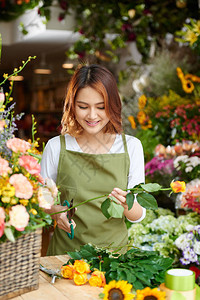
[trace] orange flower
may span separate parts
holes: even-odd
[[[172,190],[174,193],[185,192],[186,186],[185,182],[183,181],[173,181],[175,182],[171,182],[170,187],[171,185]]]
[[[85,273],[81,274],[76,272],[75,274],[74,272],[74,276],[73,280],[74,278],[74,283],[77,285],[81,285],[85,284],[88,280],[87,277],[87,273]]]
[[[92,286],[99,287],[104,287],[106,283],[106,281],[105,277],[104,272],[102,272],[97,270],[93,272],[89,280],[89,284]]]
[[[131,123],[131,127],[134,129],[136,129],[136,124],[135,120],[133,116],[129,116],[128,119],[128,121]]]
[[[69,280],[73,279],[75,270],[74,271],[74,266],[72,265],[63,265],[61,268],[61,274],[64,278],[71,279]]]
[[[139,109],[141,110],[142,109],[145,107],[147,100],[147,98],[144,94],[140,96],[138,100]]]
[[[74,264],[74,268],[76,272],[78,272],[80,274],[86,273],[90,273],[91,272],[89,264],[87,263],[83,260],[75,260]]]
[[[141,124],[144,124],[146,122],[147,118],[147,117],[144,111],[139,111],[137,115],[138,122]]]

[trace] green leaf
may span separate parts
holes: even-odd
[[[148,183],[146,184],[141,184],[141,187],[147,192],[151,192],[149,193],[158,191],[163,187],[157,183]]]
[[[111,216],[108,211],[108,210],[110,206],[111,202],[109,198],[107,198],[101,205],[101,210],[104,215],[108,220]]]
[[[4,232],[8,240],[12,241],[10,242],[15,242],[15,238],[11,229],[12,228],[6,227],[4,230]]]
[[[114,218],[122,218],[124,210],[124,209],[121,205],[114,202],[111,202],[109,207],[108,210],[109,215]]]
[[[145,208],[150,209],[154,209],[154,210],[158,208],[157,202],[155,198],[150,194],[143,192],[145,193],[139,194],[137,196],[137,200],[140,205]]]
[[[128,193],[126,196],[126,202],[128,206],[128,210],[130,210],[132,208],[134,201],[134,195],[132,193]]]

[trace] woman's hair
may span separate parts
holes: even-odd
[[[122,129],[121,110],[121,101],[119,95],[117,86],[116,81],[112,73],[104,67],[99,65],[93,64],[89,66],[82,66],[77,69],[71,79],[69,84],[64,106],[63,114],[61,122],[62,126],[61,134],[68,133],[73,136],[79,136],[83,130],[83,129],[80,125],[75,118],[75,102],[77,94],[81,89],[86,87],[90,87],[94,89],[102,95],[104,99],[105,109],[106,114],[109,119],[108,123],[105,127],[104,132],[111,133],[121,133]]]

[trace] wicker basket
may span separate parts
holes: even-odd
[[[41,246],[41,237],[42,229],[38,229],[29,234],[23,235],[15,241],[15,243],[8,241],[4,243],[0,244],[0,300],[8,299],[36,289],[39,287],[39,262]]]

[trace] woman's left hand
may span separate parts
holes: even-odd
[[[126,196],[128,192],[122,190],[118,188],[114,188],[112,192],[108,195],[110,196],[114,196],[118,201],[120,205],[121,204],[125,209],[128,207],[126,201]]]

